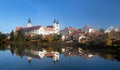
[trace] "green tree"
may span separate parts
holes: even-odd
[[[56,41],[61,39],[61,35],[53,35],[53,40]]]
[[[101,29],[100,27],[99,32],[104,32],[105,31],[102,27]]]
[[[21,28],[17,33],[17,39],[15,40],[20,41],[25,41],[26,39],[24,30]]]
[[[2,34],[0,31],[0,43],[7,43],[8,39],[8,36],[6,34]]]
[[[12,32],[10,34],[10,41],[14,41],[15,39],[14,31],[12,29]]]

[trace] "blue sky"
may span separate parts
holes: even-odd
[[[16,26],[26,26],[28,19],[30,16],[33,25],[40,25],[42,26],[51,25],[53,24],[53,20],[56,19],[59,21],[60,27],[62,29],[66,27],[70,26],[78,28],[80,28],[86,25],[89,25],[93,27],[98,29],[99,28],[106,28],[110,26],[119,26],[120,28],[120,0],[0,0],[0,31],[4,33],[10,32],[15,29]]]

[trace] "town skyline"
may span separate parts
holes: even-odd
[[[65,29],[63,28],[67,27],[71,26],[76,28],[80,28],[87,25],[91,26],[97,29],[101,28],[105,28],[105,29],[111,26],[119,27],[120,25],[120,1],[116,1],[112,0],[109,1],[105,0],[106,1],[102,0],[101,1],[99,0],[98,1],[92,0],[84,0],[86,1],[80,0],[50,0],[52,1],[46,0],[1,0],[0,3],[0,9],[1,7],[0,15],[1,13],[0,20],[1,25],[0,27],[0,31],[4,33],[9,33],[13,30],[14,30],[16,26],[26,26],[29,16],[31,19],[31,23],[32,21],[33,26],[39,25],[43,26],[52,25],[55,18],[56,19],[58,20],[60,25],[60,29]]]

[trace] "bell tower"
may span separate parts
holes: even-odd
[[[54,19],[54,23],[53,26],[56,34],[59,30],[59,22],[55,20]]]
[[[32,27],[32,24],[30,18],[28,20],[27,27]]]

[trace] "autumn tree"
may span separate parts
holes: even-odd
[[[25,41],[26,39],[24,30],[21,28],[17,33],[17,39],[15,40],[20,41]]]
[[[106,47],[107,46],[112,46],[112,41],[109,35],[108,35],[105,40]]]

